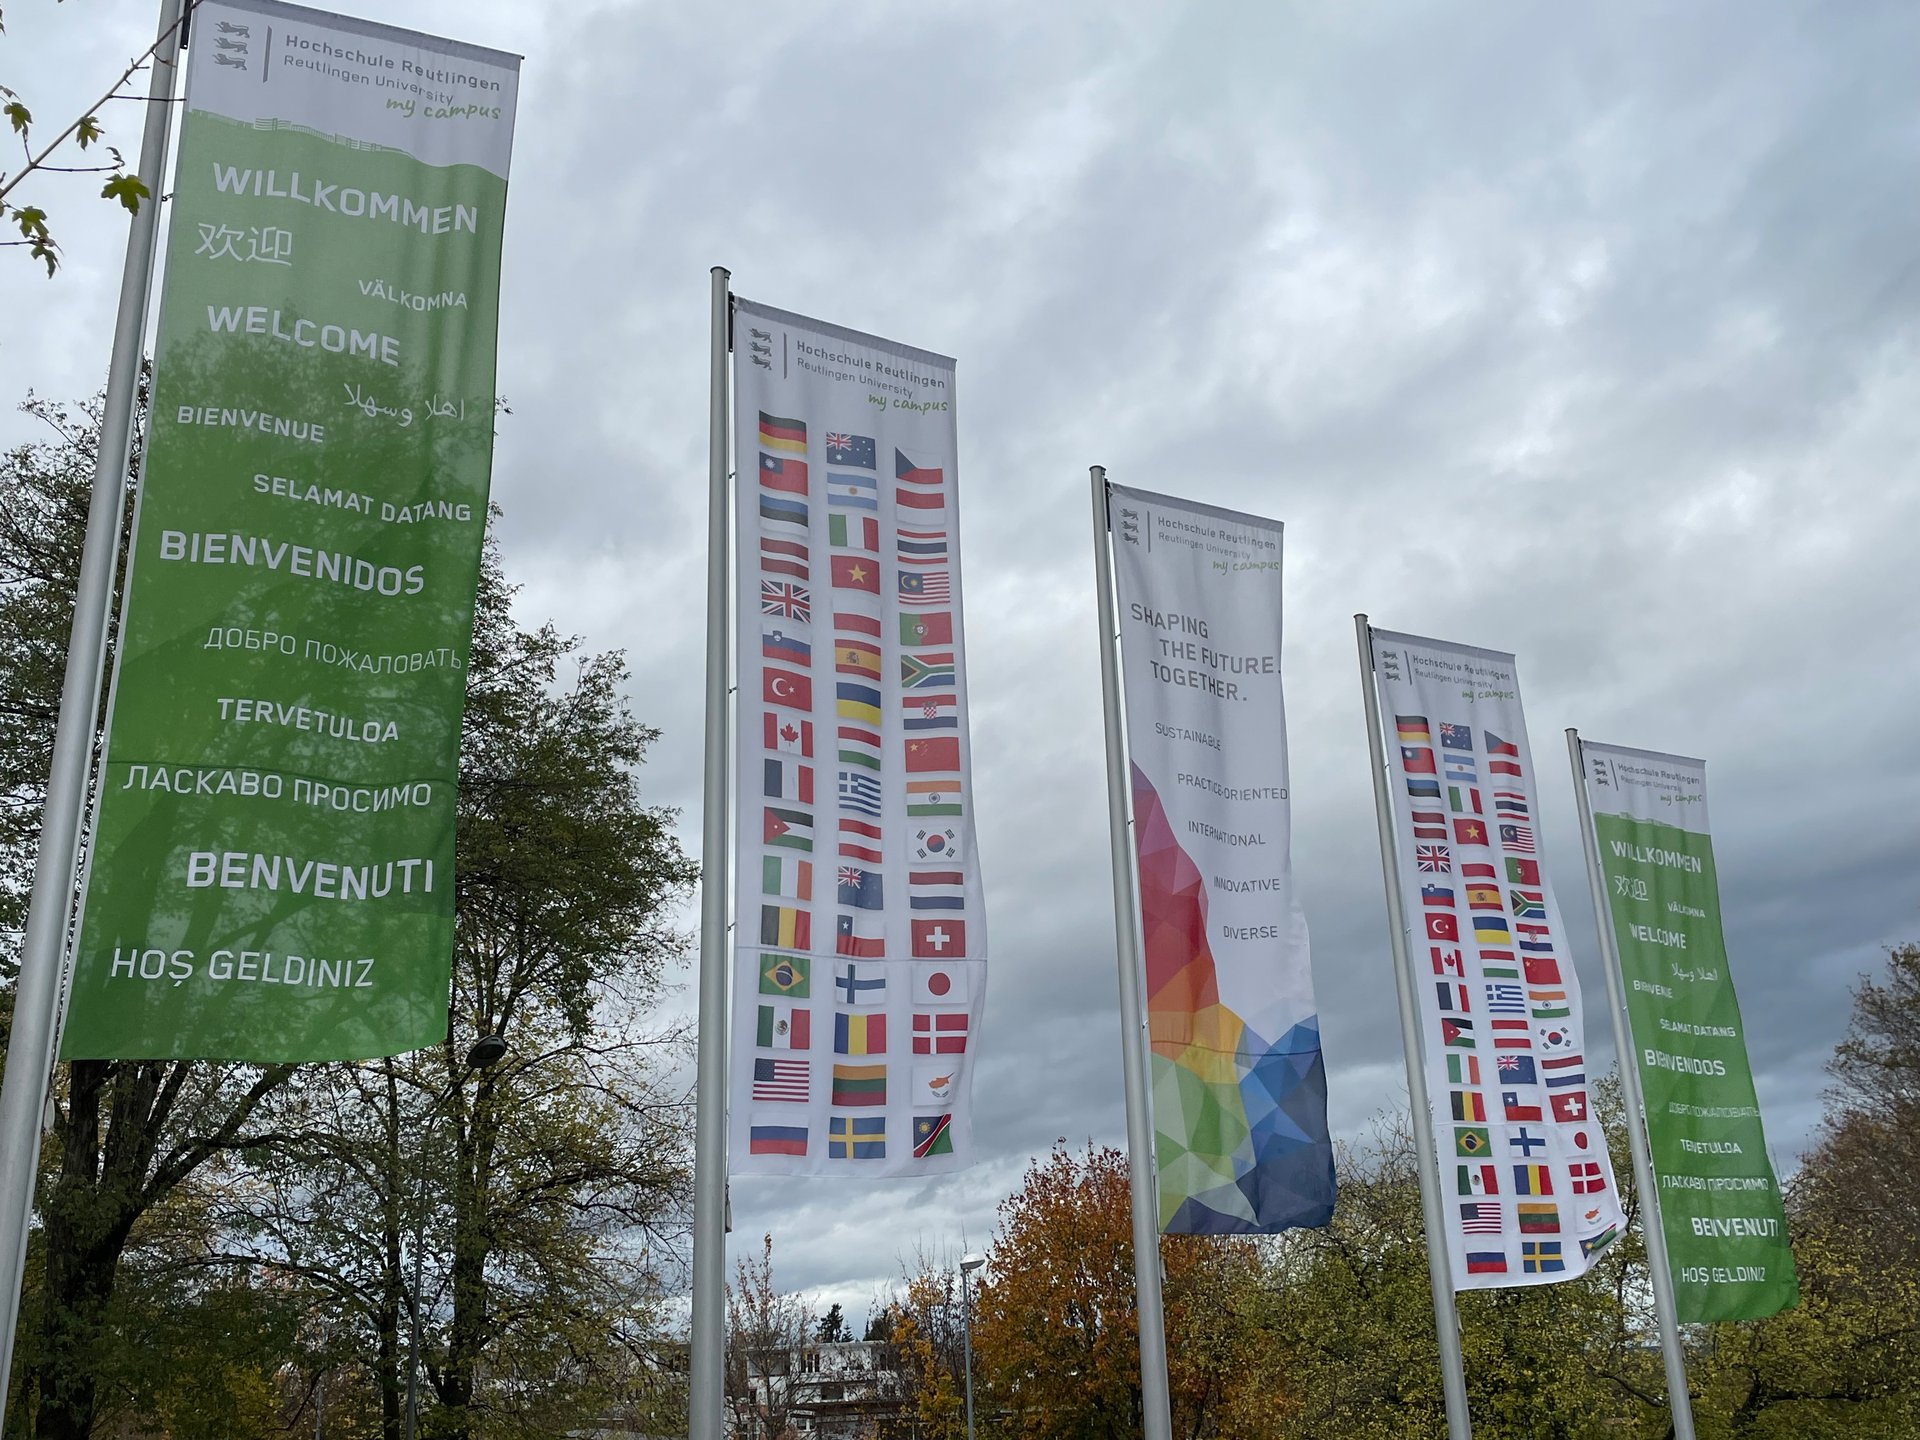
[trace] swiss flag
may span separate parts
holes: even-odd
[[[1555,1120],[1563,1123],[1583,1121],[1589,1119],[1587,1097],[1583,1091],[1567,1094],[1555,1094],[1549,1097],[1553,1114]]]
[[[941,919],[912,919],[911,924],[911,955],[920,958],[951,958],[966,954],[966,921],[957,919],[945,918]]]

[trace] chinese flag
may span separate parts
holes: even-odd
[[[919,738],[909,740],[905,748],[905,764],[908,772],[957,772],[960,764],[957,736],[937,738]]]

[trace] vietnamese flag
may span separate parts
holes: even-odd
[[[907,772],[937,771],[944,772],[958,772],[960,765],[959,749],[957,737],[910,738],[905,747],[905,761]]]
[[[947,612],[928,612],[917,614],[901,614],[900,619],[900,644],[910,647],[953,644],[952,616]]]
[[[878,595],[879,591],[879,572],[877,563],[873,560],[859,555],[842,555],[836,554],[831,557],[831,582],[834,587],[861,590]]]

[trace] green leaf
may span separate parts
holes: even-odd
[[[102,197],[116,199],[132,214],[137,214],[141,201],[150,195],[149,189],[137,175],[115,174],[104,184],[101,193]]]
[[[76,133],[77,143],[83,150],[99,139],[103,132],[96,117],[90,115],[82,118],[77,124]]]
[[[0,109],[0,114],[4,114],[14,130],[24,136],[31,122],[31,113],[22,103],[15,99]]]

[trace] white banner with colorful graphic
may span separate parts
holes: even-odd
[[[1290,855],[1290,798],[1281,666],[1282,526],[1276,522],[1114,485],[1110,498],[1149,1024],[1160,1223],[1177,1233],[1263,1233],[1328,1223],[1334,1208],[1334,1172],[1306,922],[1295,896]]]
[[[737,1174],[919,1175],[960,1168],[972,1162],[968,1099],[985,993],[985,923],[974,846],[962,619],[953,360],[736,299],[734,317],[738,628],[736,947],[730,1100],[731,1169]]]
[[[1539,853],[1537,792],[1513,657],[1507,654],[1375,630],[1373,650],[1391,778],[1410,958],[1421,1003],[1420,1028],[1445,1200],[1447,1233],[1456,1289],[1498,1288],[1560,1281],[1581,1275],[1625,1226],[1603,1133],[1591,1112],[1592,1071],[1586,1053],[1580,995],[1562,920]]]

